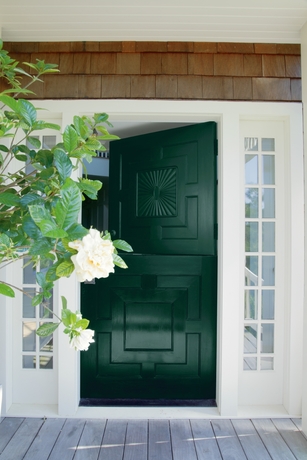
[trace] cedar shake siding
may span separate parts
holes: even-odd
[[[60,73],[43,77],[44,84],[35,84],[33,88],[37,95],[30,98],[47,99],[102,99],[106,98],[206,100],[271,101],[301,101],[301,65],[299,44],[222,43],[162,42],[128,42],[6,42],[3,47],[10,52],[11,56],[21,62],[36,62],[36,59],[43,59],[47,62],[59,64]],[[0,81],[0,90],[5,88],[5,83]]]

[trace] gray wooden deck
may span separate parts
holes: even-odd
[[[211,420],[112,420],[90,419],[57,419],[19,418],[0,418],[0,460],[147,460],[244,460],[282,460],[307,459],[307,440],[300,430],[300,419],[261,419],[227,420],[221,419]]]

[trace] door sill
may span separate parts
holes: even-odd
[[[174,400],[164,399],[157,399],[153,400],[141,399],[109,399],[81,398],[80,401],[79,406],[84,407],[130,407],[134,406],[143,407],[217,407],[216,401],[214,399],[196,400],[184,399],[186,400],[172,399]]]

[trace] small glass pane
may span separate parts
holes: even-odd
[[[28,257],[24,259],[23,270],[23,283],[26,284],[36,284],[36,271],[30,259]]]
[[[248,184],[258,184],[258,155],[245,154],[245,183]]]
[[[244,370],[257,370],[257,358],[255,357],[244,357]]]
[[[23,298],[23,318],[35,318],[36,314],[36,308],[32,306],[32,299],[35,294],[35,289],[25,288],[22,290],[24,291]]]
[[[271,188],[264,188],[262,191],[262,217],[265,218],[274,218],[275,216],[275,189]]]
[[[52,352],[53,350],[53,335],[51,335],[47,337],[39,337],[40,351],[43,352]]]
[[[35,369],[36,365],[36,357],[34,356],[23,355],[22,360],[23,358],[23,363],[22,367],[25,369]]]
[[[274,324],[262,324],[261,327],[261,353],[274,353]]]
[[[275,150],[275,138],[262,138],[261,141],[261,147],[262,151],[270,151],[274,152]]]
[[[43,136],[42,143],[42,148],[45,149],[52,149],[56,144],[56,136],[54,135],[49,135],[47,136]]]
[[[258,138],[249,137],[245,137],[244,140],[244,150],[247,151],[258,151]]]
[[[44,297],[43,305],[42,303],[39,308],[39,312],[40,318],[52,318],[53,316],[53,312],[52,314],[53,308],[53,294],[49,299],[45,299]],[[48,308],[45,308],[46,307]]]
[[[39,359],[39,368],[42,369],[53,369],[53,357],[51,356],[40,356]]]
[[[262,225],[262,251],[265,252],[275,252],[275,223],[273,222],[263,222]]]
[[[273,320],[275,317],[275,291],[273,290],[263,290],[262,293],[262,298],[261,315],[262,319],[267,320]]]
[[[262,282],[263,286],[274,286],[275,284],[275,256],[263,256],[262,259]]]
[[[274,358],[272,357],[262,357],[260,361],[260,366],[261,370],[274,370]]]
[[[245,225],[245,252],[258,252],[258,222],[246,222]]]
[[[263,155],[262,159],[263,161],[263,172],[262,183],[268,185],[274,185],[275,183],[275,156],[273,155]]]
[[[259,327],[255,324],[250,324],[252,325],[245,325],[244,330],[244,353],[256,353],[257,351],[257,327]]]
[[[258,217],[258,197],[259,193],[257,188],[246,188],[245,191],[245,217],[256,218]]]
[[[245,285],[249,286],[253,286],[258,285],[258,257],[256,256],[246,256],[245,277]]]
[[[23,351],[35,351],[36,349],[36,332],[35,334],[36,328],[36,323],[34,322],[23,322]]]
[[[258,291],[256,290],[245,290],[245,319],[252,319],[256,320],[258,317]]]

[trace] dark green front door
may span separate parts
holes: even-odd
[[[82,284],[82,314],[91,320],[90,327],[95,330],[95,343],[82,355],[81,398],[124,399],[215,399],[216,365],[216,267],[217,263],[215,234],[216,216],[216,124],[210,122],[126,139],[112,143],[110,155],[110,230],[114,231],[115,237],[125,239],[133,246],[134,254],[123,255],[129,268],[125,270],[117,269],[115,274],[106,279],[96,280],[95,284]]]

